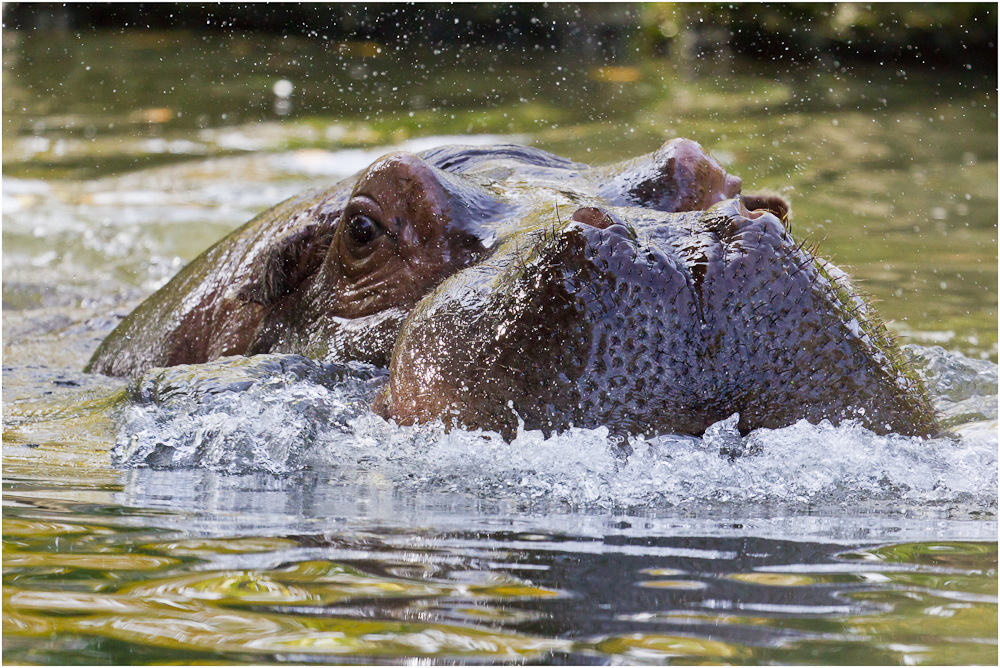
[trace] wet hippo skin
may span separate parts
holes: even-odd
[[[786,227],[788,203],[774,195],[741,195],[741,184],[695,143],[678,138],[648,156],[595,168],[525,146],[443,147],[418,154],[392,153],[330,189],[309,191],[263,213],[210,248],[128,316],[94,353],[89,371],[135,377],[152,367],[203,362],[227,355],[285,352],[331,361],[361,361],[389,368],[389,381],[372,407],[402,424],[441,419],[447,424],[512,432],[518,424],[547,431],[604,425],[622,434],[702,433],[707,426],[738,412],[741,431],[808,421],[853,419],[875,431],[925,435],[938,431],[922,385],[907,368],[882,323],[840,270],[794,243]]]

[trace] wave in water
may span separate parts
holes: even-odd
[[[342,481],[374,480],[410,492],[435,490],[528,501],[539,499],[581,507],[639,506],[666,507],[724,504],[840,505],[902,512],[945,507],[994,513],[997,505],[997,365],[938,348],[906,347],[927,382],[951,436],[933,439],[875,434],[856,424],[798,423],[779,429],[760,429],[740,438],[735,416],[713,425],[703,437],[665,436],[618,441],[605,429],[574,429],[549,437],[523,428],[510,443],[494,432],[447,430],[439,423],[402,428],[368,411],[367,401],[384,381],[384,372],[364,365],[325,365],[292,355],[265,355],[162,370],[144,376],[130,388],[131,401],[124,409],[112,460],[121,468],[198,468],[227,473],[267,473],[279,475],[316,469]]]

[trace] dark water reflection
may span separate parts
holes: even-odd
[[[167,660],[286,661],[388,660],[419,656],[447,660],[577,663],[695,661],[734,663],[991,663],[996,656],[996,548],[989,524],[933,518],[838,517],[830,513],[787,515],[787,510],[761,508],[735,516],[729,511],[596,513],[559,511],[541,502],[528,507],[439,494],[405,498],[372,487],[331,488],[315,473],[289,479],[190,472],[132,471],[122,478],[123,490],[92,495],[92,502],[57,500],[79,495],[12,484],[5,495],[5,660],[49,663],[61,660],[130,663]]]

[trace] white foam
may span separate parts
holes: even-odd
[[[713,426],[704,437],[674,436],[630,439],[625,448],[604,429],[574,429],[547,437],[536,431],[520,430],[510,443],[494,432],[447,430],[439,423],[403,428],[380,418],[359,403],[359,386],[349,380],[340,387],[324,387],[305,380],[260,382],[244,392],[224,392],[200,398],[196,408],[147,404],[127,407],[114,456],[121,467],[200,468],[234,474],[261,472],[284,474],[309,469],[346,481],[368,480],[411,493],[434,491],[529,503],[540,499],[569,507],[703,508],[707,506],[781,505],[802,508],[837,506],[903,513],[938,508],[996,512],[997,500],[997,452],[996,413],[953,427],[954,436],[926,439],[891,434],[882,437],[858,425],[800,422],[781,429],[760,429],[741,439],[727,420]],[[982,401],[980,386],[964,402]],[[947,353],[948,368],[956,368],[955,353]],[[975,373],[987,373],[978,362]]]

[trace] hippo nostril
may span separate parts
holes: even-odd
[[[755,220],[771,212],[765,209],[748,208],[745,202],[741,199],[738,208],[737,212],[739,216],[748,220]]]
[[[595,207],[583,207],[576,210],[571,217],[572,221],[583,223],[599,229],[606,229],[617,222],[611,215]]]
[[[782,223],[787,223],[789,219],[790,209],[790,205],[784,198],[779,195],[771,194],[760,194],[756,195],[742,195],[741,199],[746,208],[756,213],[755,218],[768,212],[773,213]]]

